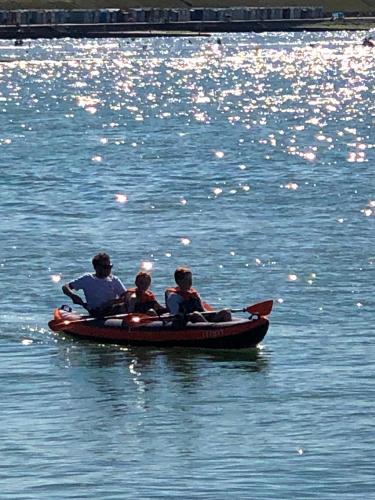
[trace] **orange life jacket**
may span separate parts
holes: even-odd
[[[136,300],[134,307],[134,312],[139,313],[146,313],[150,309],[154,308],[157,301],[155,296],[152,292],[148,290],[144,291],[141,291],[136,288],[132,288],[127,290],[127,291],[130,296],[135,294]]]
[[[201,312],[204,311],[200,297],[197,291],[193,288],[191,288],[187,291],[183,291],[178,287],[171,287],[167,289],[165,293],[166,299],[166,304],[168,296],[172,293],[175,293],[179,295],[183,298],[183,302],[180,305],[180,312],[186,314],[193,313],[191,312],[197,311]]]

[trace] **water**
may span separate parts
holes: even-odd
[[[221,47],[212,39],[159,39],[124,41],[33,41],[17,49],[4,40],[0,46],[1,56],[15,61],[0,63],[1,282],[1,498],[37,499],[66,498],[375,498],[373,433],[374,407],[374,177],[374,52],[360,45],[364,33],[266,34],[223,35]],[[75,341],[51,333],[46,326],[54,307],[68,300],[61,293],[61,284],[91,269],[90,258],[100,249],[110,252],[118,276],[130,287],[141,265],[153,267],[153,289],[161,299],[177,265],[191,265],[198,290],[214,306],[241,307],[270,297],[276,300],[269,332],[260,349],[239,351],[122,348]]]

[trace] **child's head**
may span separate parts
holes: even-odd
[[[135,282],[136,287],[141,291],[145,291],[150,287],[151,283],[151,276],[149,273],[141,271],[136,275]]]
[[[177,284],[181,289],[188,290],[192,285],[192,273],[190,269],[185,267],[180,267],[178,268],[177,268],[174,274],[175,280]]]

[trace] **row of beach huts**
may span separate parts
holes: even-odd
[[[117,9],[82,10],[60,10],[56,9],[46,10],[0,10],[0,25],[20,25],[77,24],[145,23],[162,23],[212,21],[220,22],[241,21],[248,21],[306,19],[322,18],[324,13],[322,7],[295,7],[259,8],[237,7],[235,8],[211,8],[171,9],[149,8],[137,8],[125,10]]]

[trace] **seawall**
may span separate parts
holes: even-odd
[[[9,39],[67,38],[91,38],[114,37],[123,38],[141,36],[193,36],[224,32],[288,32],[342,30],[365,30],[375,26],[375,18],[359,18],[347,18],[341,23],[331,22],[329,18],[315,19],[271,20],[257,21],[200,21],[157,23],[139,23],[135,22],[127,23],[64,24],[18,25],[0,25],[0,39]]]

